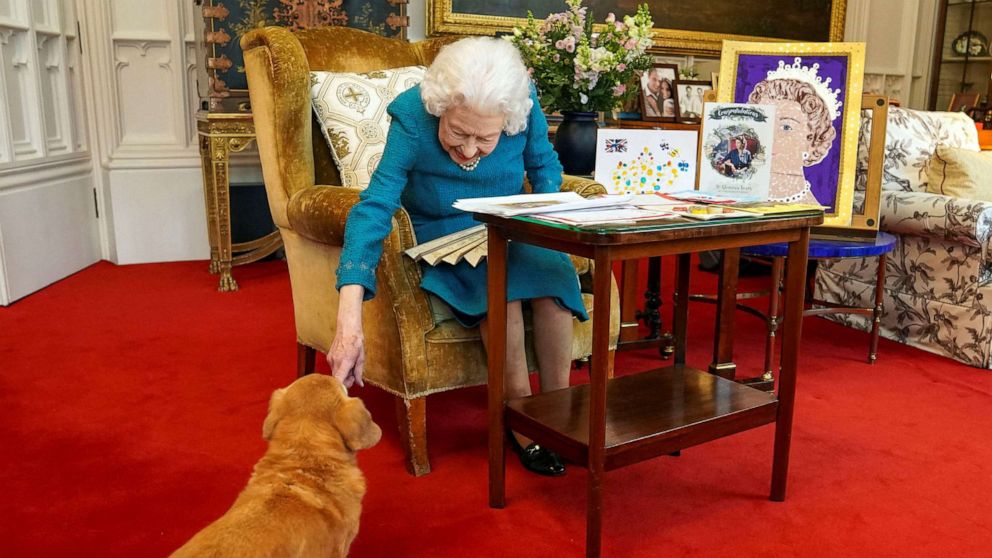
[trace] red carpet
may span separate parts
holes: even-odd
[[[236,269],[241,292],[218,294],[203,262],[123,267],[101,263],[0,311],[0,432],[3,456],[0,466],[0,556],[165,556],[228,508],[265,448],[259,432],[270,392],[294,379],[295,349],[289,285],[283,262],[269,262]],[[992,537],[992,374],[882,340],[878,365],[864,364],[868,336],[821,320],[806,320],[787,502],[768,502],[773,429],[769,426],[606,475],[604,556],[989,556]],[[359,457],[369,483],[361,529],[351,556],[581,556],[584,546],[585,472],[574,466],[563,479],[544,479],[524,472],[514,460],[508,468],[508,508],[494,511],[486,506],[485,390],[481,388],[431,396],[428,407],[433,473],[417,480],[404,473],[390,398],[373,387],[358,391],[385,432],[382,443]],[[756,367],[762,358],[761,328],[754,318],[738,314],[737,361],[744,367]],[[689,363],[708,363],[712,307],[693,305]],[[628,373],[656,366],[652,351],[621,354],[617,370]],[[696,291],[710,287],[713,276],[697,273]]]

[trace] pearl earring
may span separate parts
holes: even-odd
[[[802,154],[803,161],[804,160],[808,160],[809,158],[809,153],[805,151]]]

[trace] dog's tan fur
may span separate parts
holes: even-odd
[[[348,397],[341,383],[330,376],[311,374],[272,394],[262,436],[270,442],[267,452],[256,465],[251,479],[232,506],[223,516],[200,532],[173,554],[173,558],[194,557],[345,557],[358,531],[362,499],[366,490],[365,479],[356,463],[355,452],[376,445],[382,433],[360,399]]]

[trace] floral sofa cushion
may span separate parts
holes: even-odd
[[[889,191],[908,191],[925,192],[927,185],[927,167],[937,145],[959,148],[978,152],[979,148],[977,132],[973,120],[963,113],[936,112],[926,112],[890,106],[887,122],[885,156],[883,167],[882,189]],[[871,135],[871,120],[869,111],[862,111],[856,178],[856,190],[863,191],[867,177],[868,159],[868,148]]]
[[[927,176],[927,167],[937,145],[941,145],[979,151],[977,130],[971,118],[962,113],[923,112],[899,107],[890,107],[887,122],[885,157],[883,167],[882,190],[926,192]]]

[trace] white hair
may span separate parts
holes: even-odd
[[[525,130],[530,111],[534,103],[530,97],[530,77],[518,50],[506,40],[486,37],[472,37],[460,40],[442,48],[429,68],[421,84],[421,97],[428,112],[438,118],[450,107],[463,106],[487,115],[503,115],[506,119],[504,129],[510,136]]]

